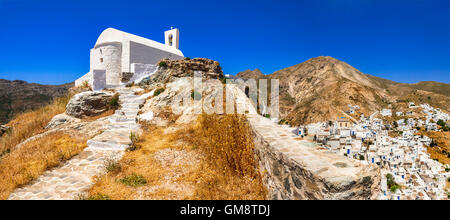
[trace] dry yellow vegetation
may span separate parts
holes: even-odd
[[[203,152],[206,158],[201,168],[202,172],[197,172],[193,181],[197,180],[196,191],[192,199],[223,200],[259,200],[266,199],[266,191],[263,185],[262,178],[262,174],[260,173],[255,159],[253,138],[251,132],[248,122],[245,116],[236,114],[230,115],[209,115],[203,114],[199,119],[199,126],[190,133],[188,132],[180,133],[180,135],[187,135],[183,139],[197,147]]]
[[[449,159],[450,151],[450,132],[432,131],[421,131],[420,134],[423,134],[436,141],[437,146],[435,147],[427,147],[427,151],[432,159],[436,159],[440,162],[444,164],[450,164],[450,157]]]
[[[147,127],[137,146],[137,150],[127,152],[121,160],[115,163],[108,162],[107,166],[111,168],[107,174],[97,179],[96,183],[89,191],[88,199],[203,199],[210,200],[223,199],[227,200],[242,199],[266,199],[266,194],[253,152],[254,148],[250,131],[245,117],[237,115],[202,115],[198,120],[196,124],[177,129],[177,131],[167,132],[174,127],[164,128]],[[129,180],[137,181],[141,184],[128,184]]]
[[[71,94],[67,94],[67,95],[56,99],[50,104],[46,106],[39,109],[21,114],[7,124],[8,127],[9,125],[12,129],[1,137],[0,138],[0,159],[4,155],[8,153],[18,144],[30,137],[43,132],[45,127],[52,118],[52,117],[56,115],[64,112],[67,104],[71,97]]]
[[[76,155],[86,147],[86,139],[72,136],[61,132],[52,133],[28,142],[17,149],[1,158],[0,159],[0,199],[7,199],[10,193],[16,188],[22,185],[29,183],[41,175],[46,170],[57,166]]]

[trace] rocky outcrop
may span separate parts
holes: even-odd
[[[130,72],[123,72],[122,74],[121,81],[122,83],[126,83],[129,82],[132,77],[133,77],[134,73]]]
[[[264,174],[263,180],[265,185],[269,192],[269,199],[296,200],[296,199],[309,200],[363,200],[376,199],[380,190],[380,171],[378,167],[370,165],[364,165],[358,161],[335,154],[312,143],[301,139],[286,129],[275,124],[268,119],[257,115],[249,115],[248,117],[254,136],[255,150],[261,170]]]
[[[52,119],[45,128],[48,129],[52,129],[64,124],[78,122],[81,120],[76,118],[75,118],[64,113],[62,114],[60,114],[53,117]]]
[[[69,102],[66,107],[66,114],[78,118],[82,118],[90,116],[95,116],[101,114],[109,109],[109,104],[114,94],[107,92],[93,92],[89,91],[87,92],[83,92],[75,95]]]
[[[195,58],[193,59],[172,60],[164,59],[158,62],[158,66],[159,66],[158,70],[147,79],[143,80],[142,84],[159,83],[166,83],[172,81],[176,78],[187,77],[193,77],[195,72],[200,73],[204,79],[219,79],[224,77],[222,70],[220,66],[219,62],[204,58]]]

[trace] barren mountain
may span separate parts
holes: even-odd
[[[348,111],[348,104],[357,105],[361,108],[358,113],[362,113],[367,116],[374,112],[390,105],[393,108],[400,107],[410,101],[415,101],[419,103],[428,103],[448,111],[450,100],[450,85],[448,84],[433,82],[422,82],[415,84],[411,84],[399,83],[365,74],[346,63],[331,57],[321,56],[293,66],[280,70],[268,75],[258,77],[260,71],[248,71],[237,74],[242,78],[271,78],[280,80],[280,113],[282,118],[294,125],[323,121],[332,120],[345,115],[341,112]]]
[[[264,76],[260,70],[258,69],[254,69],[256,70],[246,70],[237,74],[237,77],[245,79],[254,79],[263,78]]]
[[[72,83],[61,85],[42,85],[34,83],[28,83],[24,81],[18,80],[11,81],[3,79],[0,79],[0,124],[7,123],[15,114],[29,110],[35,109],[43,106],[51,102],[53,98],[61,96],[67,93],[68,89],[74,85]]]

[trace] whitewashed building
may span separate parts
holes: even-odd
[[[94,46],[90,51],[90,69],[88,73],[75,81],[75,86],[80,86],[87,82],[95,90],[102,89],[108,86],[116,86],[124,84],[123,77],[126,74],[129,78],[125,81],[133,81],[150,74],[157,69],[156,65],[158,61],[164,58],[173,59],[180,59],[184,57],[183,53],[179,49],[179,29],[172,29],[165,32],[165,43],[163,44],[155,41],[131,34],[112,28],[108,28],[101,33]]]

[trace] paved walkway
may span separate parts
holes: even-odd
[[[116,91],[120,93],[119,99],[121,104],[121,108],[116,110],[115,114],[109,117],[110,123],[105,131],[87,142],[88,146],[83,152],[66,162],[61,166],[45,172],[37,179],[30,184],[15,190],[9,197],[10,200],[64,200],[75,199],[93,185],[92,177],[104,173],[104,161],[109,158],[120,159],[123,155],[124,150],[131,144],[130,137],[130,132],[140,132],[140,125],[135,121],[141,104],[144,104],[146,98],[150,96],[150,93],[139,96],[135,95],[136,90],[128,88],[116,88]]]

